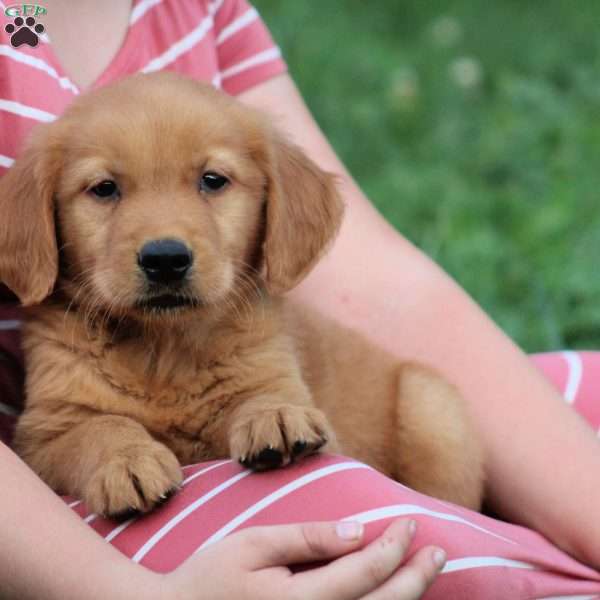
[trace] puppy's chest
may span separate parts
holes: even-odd
[[[134,419],[144,425],[149,432],[172,448],[180,460],[185,461],[205,459],[226,455],[228,450],[224,445],[223,427],[231,410],[246,398],[251,385],[252,371],[240,356],[234,354],[212,360],[197,356],[192,353],[140,355],[136,358],[130,353],[115,348],[91,357],[91,367],[112,391],[113,403],[109,410]]]

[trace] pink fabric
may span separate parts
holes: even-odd
[[[254,8],[245,0],[157,0],[153,2],[134,0],[127,35],[115,57],[91,87],[96,89],[133,73],[172,70],[211,84],[235,95],[287,70],[279,51]],[[0,135],[0,176],[9,168],[30,131],[37,123],[53,121],[81,91],[68,77],[53,51],[51,42],[44,36],[35,48],[24,44],[14,49],[0,17],[0,130],[11,135]]]
[[[308,459],[292,467],[264,474],[252,474],[230,461],[218,461],[185,467],[186,480],[181,492],[152,514],[120,524],[90,514],[82,504],[72,499],[64,499],[101,535],[134,560],[156,571],[169,572],[205,544],[213,543],[228,534],[249,526],[329,519],[357,519],[365,523],[367,538],[372,540],[395,517],[408,515],[417,519],[419,526],[414,548],[434,543],[442,546],[448,553],[448,564],[426,596],[426,600],[563,599],[583,600],[600,597],[600,574],[569,557],[536,532],[491,518],[417,493],[348,458],[336,456],[320,456]],[[534,356],[532,360],[597,430],[600,426],[600,410],[597,391],[600,387],[600,352],[562,352]]]
[[[600,431],[600,352],[578,352],[564,351],[566,352],[540,354],[533,356],[533,360],[536,365],[556,387],[561,393],[565,399],[590,425],[596,432]]]
[[[448,562],[443,573],[427,595],[427,599],[507,599],[544,598],[559,595],[600,593],[600,575],[570,558],[533,531],[503,522],[421,495],[394,482],[358,462],[343,457],[322,456],[308,459],[296,466],[265,474],[249,474],[232,461],[219,461],[185,468],[186,483],[179,494],[149,516],[120,524],[88,514],[84,506],[78,504],[73,507],[100,534],[127,555],[151,569],[162,572],[170,571],[205,544],[213,543],[227,534],[249,526],[316,520],[351,518],[360,520],[366,525],[367,539],[372,539],[383,530],[392,518],[409,515],[417,519],[419,526],[414,549],[434,542],[444,547],[448,554]]]

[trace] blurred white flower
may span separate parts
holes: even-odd
[[[434,42],[440,46],[445,47],[450,47],[460,42],[463,36],[463,29],[461,23],[455,17],[447,16],[441,16],[434,21],[431,26],[431,34]]]
[[[412,109],[418,101],[419,91],[419,81],[418,74],[412,67],[402,67],[397,69],[393,72],[391,77],[390,94],[395,104],[402,109]]]
[[[466,89],[471,89],[477,87],[481,84],[483,77],[483,70],[480,62],[474,57],[463,56],[456,59],[449,65],[450,75],[457,85]]]

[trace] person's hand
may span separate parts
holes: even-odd
[[[391,598],[398,600],[411,600],[420,598],[436,577],[445,561],[445,554],[439,548],[427,547],[420,550],[402,566],[414,533],[415,522],[407,520],[395,521],[379,538],[358,551],[361,544],[362,526],[357,523],[311,523],[251,528],[232,535],[190,558],[173,572],[163,576],[161,590],[162,598],[176,598],[180,600],[195,600],[268,599],[352,600],[357,599],[380,600]],[[296,573],[291,572],[287,565],[335,559],[325,566]]]

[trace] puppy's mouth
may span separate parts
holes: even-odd
[[[174,294],[164,294],[148,298],[143,298],[137,301],[136,306],[138,308],[147,311],[154,311],[163,312],[196,307],[200,304],[199,300],[186,296]]]

